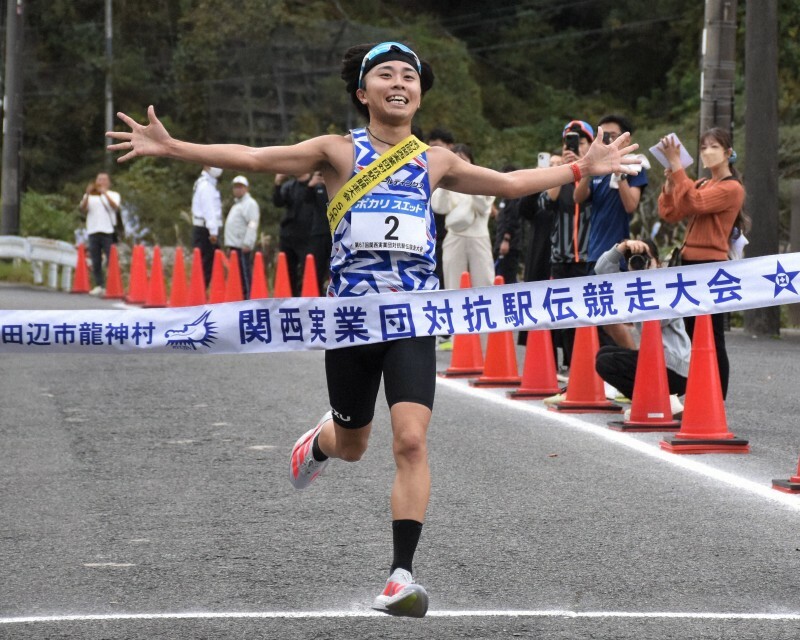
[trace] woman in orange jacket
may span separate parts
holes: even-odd
[[[685,218],[689,219],[681,254],[682,264],[687,265],[728,260],[731,236],[735,228],[744,233],[747,218],[743,210],[745,192],[738,175],[731,162],[735,158],[730,134],[721,128],[711,128],[701,137],[700,156],[704,168],[710,170],[712,177],[694,181],[686,175],[680,160],[680,145],[670,137],[662,139],[663,153],[671,165],[665,172],[666,180],[658,201],[659,216],[668,222],[675,223]],[[713,314],[712,319],[723,397],[727,395],[729,375],[729,362],[725,345],[723,314]],[[693,338],[695,317],[686,317],[685,321],[687,332]]]

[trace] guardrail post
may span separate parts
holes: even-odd
[[[59,264],[55,262],[48,263],[48,287],[52,289],[58,289],[58,278]]]
[[[63,291],[70,292],[72,285],[72,276],[73,268],[68,266],[63,266],[61,273],[61,288]]]
[[[33,274],[33,281],[35,285],[41,285],[43,282],[43,262],[41,261],[35,260],[31,261],[31,265]]]

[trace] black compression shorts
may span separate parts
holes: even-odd
[[[414,402],[432,409],[434,400],[436,367],[435,336],[394,340],[387,342],[329,350],[325,352],[326,375],[330,402],[336,423],[347,428],[360,428],[369,424],[373,419],[376,400],[382,376],[384,380],[385,394],[389,408],[399,402]]]

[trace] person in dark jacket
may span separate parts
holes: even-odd
[[[497,213],[495,225],[495,236],[493,250],[495,262],[495,275],[503,277],[506,284],[517,283],[522,243],[522,230],[520,216],[520,209],[521,199],[503,199],[499,201],[497,205]],[[518,168],[512,165],[508,165],[503,168],[503,172],[513,171]]]
[[[553,219],[550,266],[552,278],[559,279],[585,276],[589,274],[588,260],[588,244],[591,209],[588,205],[575,203],[574,192],[579,181],[561,186],[547,190],[540,195],[540,207],[550,212]],[[562,132],[562,161],[567,164],[576,161],[584,155],[594,140],[594,130],[586,121],[572,120],[566,124]],[[562,351],[562,365],[565,369],[570,366],[575,329],[561,329],[553,332],[554,337],[559,340]],[[575,146],[570,143],[574,136]]]
[[[521,198],[519,205],[519,213],[524,239],[524,258],[523,281],[528,282],[549,280],[551,276],[550,262],[551,250],[551,235],[553,228],[553,213],[539,206],[539,194],[532,194]],[[551,154],[549,166],[561,166],[562,160],[560,153]],[[518,335],[518,344],[524,347],[527,343],[527,331],[520,331]],[[553,347],[559,346],[555,342]]]
[[[279,241],[279,250],[286,255],[292,295],[297,296],[301,294],[306,254],[309,252],[312,227],[319,210],[319,197],[315,188],[310,184],[313,177],[310,173],[295,177],[279,174],[275,176],[275,188],[272,202],[277,206],[287,208],[280,222]]]
[[[311,177],[308,183],[308,188],[313,189],[315,196],[314,214],[311,226],[308,253],[314,256],[317,273],[317,279],[320,295],[325,296],[327,282],[329,278],[329,271],[328,266],[330,261],[332,246],[332,236],[327,216],[327,206],[328,196],[324,180],[321,173],[317,171]]]

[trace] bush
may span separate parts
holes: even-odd
[[[83,221],[80,215],[76,202],[61,194],[41,194],[35,191],[30,190],[22,194],[20,210],[20,231],[22,236],[33,236],[61,240],[74,243],[75,239],[75,230],[83,226]]]

